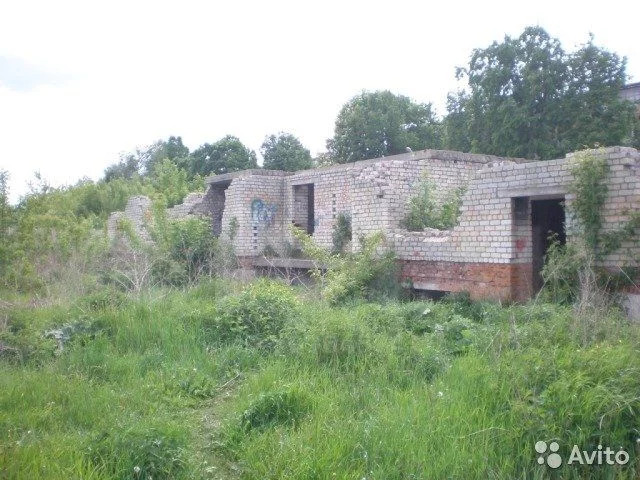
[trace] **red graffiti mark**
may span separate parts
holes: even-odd
[[[522,238],[518,239],[517,239],[515,243],[516,249],[517,251],[521,251],[525,248],[526,244],[526,239]]]

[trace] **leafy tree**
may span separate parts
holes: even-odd
[[[471,139],[469,133],[470,129],[468,124],[469,116],[466,114],[465,107],[468,101],[468,95],[464,92],[458,92],[447,96],[447,108],[448,114],[444,121],[444,143],[448,149],[465,152],[471,152]]]
[[[439,148],[441,144],[441,130],[432,110],[431,104],[416,104],[407,96],[396,95],[389,91],[378,91],[374,92],[364,92],[354,97],[343,106],[336,120],[334,137],[326,142],[330,153],[338,162],[344,163],[402,153],[409,149],[416,150],[428,148]]]
[[[164,159],[168,159],[177,165],[184,167],[189,155],[189,149],[184,145],[180,136],[171,136],[166,140],[159,140],[153,144],[146,150],[141,153],[141,161],[147,173],[152,173],[156,164]]]
[[[130,153],[121,157],[119,162],[111,165],[105,169],[104,176],[104,180],[108,182],[117,178],[121,178],[130,179],[139,174],[140,166],[140,159],[138,155]]]
[[[567,54],[559,42],[540,27],[529,27],[517,38],[506,37],[502,43],[495,42],[487,48],[474,50],[467,69],[458,69],[457,78],[467,77],[470,90],[449,97],[448,110],[449,114],[445,121],[447,147],[491,154],[539,159],[557,158],[570,151],[598,143],[602,145],[620,144],[629,135],[632,121],[631,103],[620,100],[619,91],[625,80],[625,61],[614,54],[593,45],[592,39],[575,53]]]
[[[8,204],[7,173],[0,170],[0,275],[0,285],[26,291],[46,286],[59,280],[59,271],[76,268],[79,275],[88,272],[89,265],[97,265],[105,252],[104,237],[97,232],[104,228],[104,223],[111,212],[124,209],[129,198],[133,195],[146,195],[163,204],[171,206],[181,202],[187,193],[202,188],[202,178],[198,176],[189,181],[186,172],[167,158],[156,164],[152,174],[145,176],[136,175],[131,178],[116,177],[106,181],[93,182],[89,179],[82,179],[74,185],[56,188],[52,187],[38,173],[30,184],[30,190],[15,208]]]
[[[570,148],[596,144],[607,145],[620,145],[632,129],[634,108],[631,103],[620,99],[620,89],[624,86],[626,79],[625,67],[627,62],[613,53],[600,49],[593,44],[593,36],[591,36],[588,43],[584,45],[568,59],[568,66],[571,74],[565,104],[565,111],[577,113],[574,118],[566,118],[567,140]]]
[[[255,152],[245,147],[239,139],[234,136],[228,135],[213,144],[205,143],[193,152],[190,157],[189,165],[191,173],[201,175],[220,174],[252,168],[257,168],[257,161]]]
[[[9,257],[4,259],[8,262],[2,269],[2,283],[16,289],[25,290],[41,287],[45,278],[52,280],[59,274],[58,270],[67,265],[71,254],[87,246],[94,226],[92,218],[79,218],[75,213],[79,196],[77,187],[53,188],[38,175],[35,182],[31,186],[31,191],[23,197],[13,211],[13,217],[9,237],[3,237],[5,248],[9,253]]]
[[[145,175],[149,175],[153,173],[155,165],[165,159],[169,159],[176,165],[183,168],[187,166],[189,154],[189,149],[184,145],[180,136],[171,136],[166,140],[159,140],[144,149],[136,149],[136,151],[122,155],[119,162],[110,166],[105,169],[104,180],[108,182],[116,178],[123,178],[130,179],[137,175],[142,171]]]
[[[4,224],[8,217],[10,209],[9,200],[8,201],[9,189],[8,185],[9,179],[9,173],[5,170],[0,170],[0,229]]]
[[[169,159],[165,159],[155,165],[153,173],[150,179],[152,185],[156,192],[164,197],[167,207],[171,207],[182,202],[184,198],[189,192],[202,189],[202,179],[198,174],[190,183],[186,170],[180,168]]]
[[[263,168],[268,169],[290,171],[303,170],[313,167],[313,162],[309,150],[304,147],[296,137],[290,134],[282,132],[276,135],[271,135],[266,138],[261,147],[261,152],[264,159]]]
[[[9,174],[6,170],[0,170],[0,237],[2,240],[0,243],[0,279],[4,278],[9,264],[12,251],[11,236],[12,209],[8,199],[9,192],[8,188]]]
[[[316,168],[329,166],[334,165],[338,162],[334,159],[329,152],[321,152],[316,157],[312,159],[313,165]]]
[[[121,178],[114,178],[107,182],[101,181],[95,183],[90,180],[82,180],[72,187],[57,193],[65,197],[67,205],[78,217],[85,218],[95,217],[94,222],[96,226],[101,225],[111,212],[123,210],[130,196],[137,195],[153,195],[154,189],[145,178],[137,176],[131,179]]]

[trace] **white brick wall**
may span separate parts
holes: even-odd
[[[523,263],[531,262],[531,198],[565,195],[568,205],[572,199],[567,189],[571,181],[570,164],[572,158],[535,162],[445,151],[426,150],[395,156],[291,173],[274,171],[253,170],[209,178],[210,187],[205,196],[189,196],[185,204],[169,210],[170,217],[206,212],[214,218],[219,218],[223,198],[224,204],[220,226],[223,237],[228,237],[230,223],[235,218],[239,227],[233,244],[239,256],[258,256],[267,245],[283,253],[287,242],[294,243],[288,230],[293,222],[302,223],[306,206],[303,195],[295,199],[294,186],[314,184],[314,241],[321,246],[331,247],[333,227],[340,212],[351,215],[355,250],[360,236],[382,231],[401,259],[462,262]],[[446,232],[409,232],[399,227],[406,213],[408,201],[415,193],[424,172],[437,184],[437,195],[444,196],[452,189],[467,185],[463,200],[459,225]],[[610,165],[609,193],[603,213],[605,230],[616,229],[626,221],[625,209],[640,209],[640,153],[632,148],[613,147],[593,153],[605,155]],[[125,211],[111,214],[108,229],[113,230],[116,221],[123,216],[131,218],[136,228],[143,229],[150,202],[146,197],[132,197]],[[637,242],[628,242],[622,249],[605,260],[607,265],[619,265],[640,252]],[[529,197],[522,206],[522,218],[514,219],[514,197]],[[571,219],[567,218],[569,237],[571,236]],[[228,188],[221,194],[222,190],[230,181]]]
[[[473,178],[464,197],[459,225],[450,231],[447,241],[430,239],[428,234],[395,230],[393,237],[397,253],[403,259],[465,262],[524,263],[531,261],[531,247],[530,202],[528,202],[526,219],[522,221],[513,221],[512,197],[536,197],[552,195],[566,195],[566,201],[569,206],[573,197],[567,191],[572,178],[570,171],[571,156],[565,159],[516,164],[508,163],[482,169]],[[633,148],[613,147],[593,153],[606,155],[610,167],[609,192],[603,213],[605,230],[618,229],[628,218],[622,213],[626,209],[640,210],[640,153]],[[606,258],[605,265],[615,266],[640,254],[637,242],[628,242],[622,250]],[[567,218],[568,239],[571,237],[571,219]],[[523,248],[517,249],[518,239],[522,241]]]

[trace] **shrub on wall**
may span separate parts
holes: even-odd
[[[403,227],[410,231],[421,231],[427,228],[432,228],[442,230],[450,229],[457,225],[464,189],[460,188],[449,191],[444,199],[440,201],[435,197],[436,183],[425,174],[418,185],[418,191],[416,195],[410,198],[408,206],[408,212],[402,223]]]
[[[340,213],[337,217],[332,233],[333,253],[339,253],[343,252],[345,245],[352,240],[352,235],[351,216],[347,213]]]
[[[637,238],[636,231],[640,226],[640,212],[622,212],[628,215],[628,220],[617,229],[603,231],[604,220],[602,214],[608,194],[608,186],[606,182],[610,171],[606,156],[602,154],[585,151],[574,155],[571,171],[573,178],[569,190],[574,196],[573,200],[568,206],[569,213],[574,220],[574,239],[565,246],[553,241],[547,253],[542,273],[545,284],[543,293],[555,301],[566,302],[579,301],[582,307],[603,307],[610,302],[606,290],[614,283],[619,283],[610,272],[598,266],[599,261],[608,255],[619,250],[623,242]],[[627,280],[632,282],[632,278],[627,276]],[[625,269],[621,270],[624,278]]]
[[[587,153],[580,153],[575,155],[571,171],[573,178],[569,191],[575,196],[570,208],[577,222],[577,226],[581,239],[585,242],[587,247],[596,255],[600,241],[600,233],[602,226],[602,209],[607,198],[608,186],[602,181],[608,177],[609,169],[605,156],[595,155]]]

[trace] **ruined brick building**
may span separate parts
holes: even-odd
[[[620,98],[624,100],[630,101],[634,103],[640,107],[640,81],[635,83],[631,83],[626,85],[621,89],[620,94]]]
[[[236,254],[246,268],[264,265],[264,251],[277,252],[281,257],[270,261],[282,266],[301,266],[300,260],[286,258],[294,242],[290,230],[292,224],[303,228],[318,245],[331,248],[333,231],[339,214],[350,215],[354,240],[349,247],[358,250],[358,238],[380,231],[384,233],[387,246],[396,252],[404,279],[416,289],[437,292],[467,291],[475,298],[524,300],[531,297],[541,286],[540,273],[549,233],[555,232],[561,241],[572,237],[572,219],[567,217],[566,208],[573,199],[569,192],[571,155],[557,160],[529,162],[525,160],[438,150],[425,150],[382,158],[295,172],[287,172],[256,169],[209,177],[205,194],[191,194],[183,204],[169,210],[169,216],[175,218],[192,214],[207,215],[212,221],[212,234],[233,242]],[[625,211],[640,209],[640,152],[632,148],[612,147],[595,153],[606,156],[610,168],[608,197],[603,212],[605,230],[618,228],[627,218]],[[437,185],[437,194],[443,198],[450,190],[465,188],[458,225],[449,230],[407,231],[401,227],[409,202],[425,173]],[[111,230],[117,219],[127,215],[140,230],[150,203],[145,197],[132,197],[126,211],[113,214],[109,221]],[[640,255],[639,245],[633,241],[605,259],[605,265],[614,268],[627,264]]]

